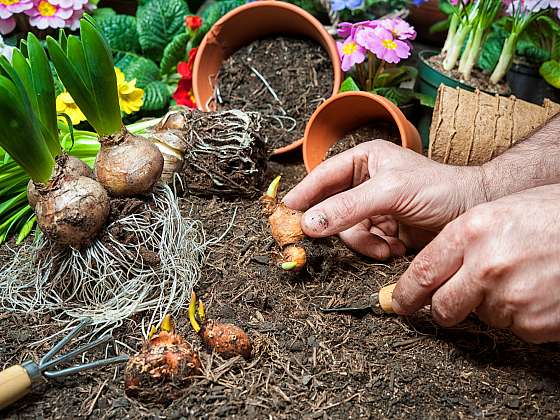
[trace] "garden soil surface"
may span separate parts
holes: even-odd
[[[7,419],[104,418],[110,419],[139,418],[159,419],[198,418],[350,419],[357,418],[557,418],[560,408],[559,392],[560,348],[555,344],[537,346],[522,343],[508,332],[489,329],[472,317],[456,328],[443,329],[432,323],[427,309],[412,317],[367,314],[361,318],[345,315],[321,313],[318,307],[368,303],[368,297],[382,286],[397,280],[407,267],[412,257],[381,263],[359,257],[340,247],[340,255],[329,277],[323,280],[285,276],[270,264],[273,242],[257,201],[228,201],[189,198],[182,201],[184,210],[203,221],[209,237],[221,235],[234,219],[233,227],[220,243],[212,248],[197,291],[206,304],[209,317],[239,325],[252,336],[255,354],[251,361],[236,358],[224,361],[201,350],[205,373],[184,390],[184,395],[167,407],[147,406],[124,396],[123,367],[109,367],[37,385],[28,396],[0,415]],[[52,317],[2,313],[0,317],[0,368],[30,359],[36,359],[49,348],[48,344],[32,347],[31,343],[53,334],[58,328]],[[116,339],[135,349],[141,347],[140,316],[115,331]],[[284,192],[305,174],[302,165],[272,164],[267,176],[270,181],[276,173],[284,175]],[[177,329],[200,349],[200,341],[189,328],[186,307],[177,318]],[[0,264],[7,259],[6,248],[0,248]]]
[[[326,159],[350,149],[362,143],[377,139],[381,139],[395,143],[400,145],[400,135],[398,130],[394,125],[386,123],[374,123],[360,128],[346,135],[335,143],[328,151],[324,159]]]
[[[457,68],[449,71],[443,68],[443,64],[444,56],[438,55],[428,59],[429,64],[433,66],[437,71],[474,88],[489,93],[494,93],[502,95],[506,95],[510,94],[510,90],[505,82],[501,82],[497,85],[490,84],[489,75],[484,73],[480,69],[474,68],[471,74],[471,79],[467,81],[463,80],[463,76],[459,72]]]
[[[218,89],[215,100],[219,109],[240,109],[246,111],[259,111],[267,122],[264,134],[271,149],[285,146],[303,137],[306,123],[317,107],[333,93],[333,73],[331,61],[326,51],[318,44],[312,41],[282,37],[276,37],[257,40],[235,52],[223,65],[218,76]]]

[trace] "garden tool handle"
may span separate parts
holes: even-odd
[[[379,290],[378,295],[379,304],[383,310],[388,313],[393,313],[394,311],[392,305],[392,297],[395,286],[396,288],[396,283],[393,283],[384,287]]]
[[[0,372],[0,410],[2,410],[23,397],[30,391],[32,382],[31,378],[27,370],[21,365],[14,365]]]

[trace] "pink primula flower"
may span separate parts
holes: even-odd
[[[341,62],[341,66],[342,70],[346,72],[350,70],[354,65],[364,62],[366,56],[366,52],[365,48],[357,44],[353,37],[351,35],[343,41],[345,42],[337,42],[337,46]]]
[[[376,27],[378,28],[359,31],[356,35],[356,43],[372,52],[377,58],[388,63],[399,63],[401,60],[409,57],[411,53],[411,47],[409,43],[394,38],[392,33],[388,30],[381,27]]]
[[[15,14],[23,12],[32,8],[33,6],[33,0],[0,0],[0,19],[6,20],[10,18]]]
[[[8,34],[14,30],[16,26],[16,22],[14,18],[10,17],[6,19],[0,17],[0,34],[4,35]]]
[[[401,18],[396,18],[394,19],[384,19],[380,21],[380,25],[391,32],[394,38],[404,41],[409,40],[411,41],[415,39],[417,34],[413,27]]]
[[[379,25],[379,21],[375,20],[370,20],[366,21],[363,21],[355,23],[343,22],[338,25],[337,32],[338,36],[342,38],[346,38],[349,36],[354,36],[354,35],[358,29],[366,27],[369,28],[374,28]]]
[[[87,5],[89,0],[51,0],[49,1],[52,5],[59,6],[65,9],[71,8],[74,10],[82,10]]]
[[[30,24],[42,30],[48,28],[63,28],[66,24],[66,20],[70,19],[74,13],[74,9],[72,7],[64,8],[59,5],[56,5],[51,2],[55,0],[34,0],[34,7],[26,12],[30,17]]]

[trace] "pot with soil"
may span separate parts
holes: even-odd
[[[511,89],[512,94],[518,98],[541,106],[546,98],[560,104],[560,91],[547,83],[540,75],[538,67],[528,65],[521,63],[514,63],[509,71],[507,75],[507,82]]]
[[[422,154],[422,145],[420,136],[417,130],[406,118],[397,106],[390,101],[383,97],[362,91],[344,92],[329,99],[318,108],[312,116],[306,128],[303,146],[303,154],[305,166],[308,172],[312,170],[324,160],[332,155],[348,149],[360,143],[378,138],[383,138]]]
[[[314,17],[298,7],[288,3],[273,1],[259,1],[242,6],[227,14],[218,21],[206,35],[199,48],[193,69],[193,90],[199,108],[204,111],[215,110],[238,109],[245,111],[259,111],[263,116],[268,145],[277,154],[291,151],[301,145],[306,121],[322,102],[338,92],[342,77],[336,45],[334,40]]]

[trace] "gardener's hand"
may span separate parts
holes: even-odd
[[[431,301],[431,308],[434,319],[443,326],[452,326],[464,320],[474,310],[480,318],[491,326],[499,328],[509,328],[522,339],[532,342],[560,341],[560,184],[525,191],[474,208],[446,226],[443,230],[415,259],[399,281],[393,295],[393,307],[398,314],[410,314]]]
[[[284,202],[289,207],[305,211],[302,223],[303,230],[309,237],[323,237],[341,233],[341,238],[354,250],[377,259],[384,259],[404,252],[404,245],[397,239],[398,229],[397,221],[406,225],[437,232],[449,222],[473,206],[485,201],[480,168],[461,168],[439,164],[421,155],[383,140],[375,140],[346,151],[324,162],[315,169],[298,185],[286,195]]]

